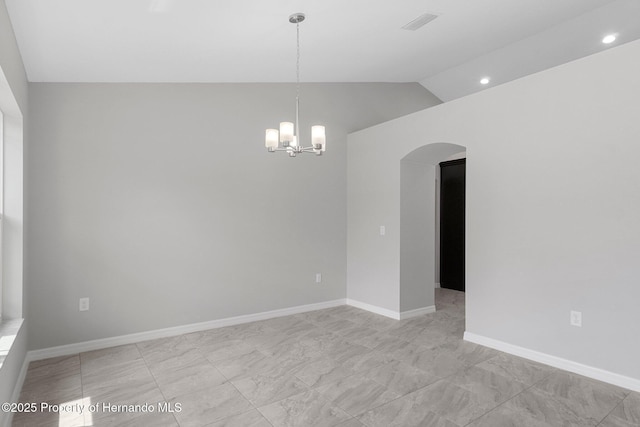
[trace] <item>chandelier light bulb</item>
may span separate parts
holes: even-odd
[[[280,142],[287,143],[291,143],[289,142],[293,141],[294,135],[294,124],[291,122],[281,122],[280,125]]]
[[[267,129],[266,132],[265,141],[265,145],[267,149],[273,149],[277,148],[278,145],[279,133],[277,129]]]
[[[323,152],[326,150],[326,144],[325,127],[320,125],[312,126],[312,144],[314,149],[319,150]]]

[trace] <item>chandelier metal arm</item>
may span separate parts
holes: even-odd
[[[296,154],[301,153],[314,153],[317,155],[322,155],[321,146],[312,147],[293,147],[289,146],[287,147],[269,147],[267,152],[273,152],[282,151]]]

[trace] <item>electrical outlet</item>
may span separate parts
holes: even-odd
[[[88,297],[86,298],[80,298],[79,301],[79,311],[88,311],[89,309],[89,299]]]
[[[380,226],[379,231],[380,236],[385,236],[386,232],[386,228],[383,224],[383,226]]]
[[[581,327],[582,325],[582,313],[578,311],[571,311],[570,314],[570,324],[573,326]]]
[[[316,283],[321,283],[322,281],[322,274],[320,273],[316,273]]]

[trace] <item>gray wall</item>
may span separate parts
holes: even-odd
[[[436,254],[439,241],[437,236],[436,211],[437,202],[436,175],[438,164],[463,148],[457,145],[437,143],[421,147],[406,155],[400,162],[400,241],[400,257],[399,274],[400,304],[399,313],[435,306],[434,291],[437,275]]]
[[[293,117],[295,86],[284,84],[30,84],[32,146],[27,161],[29,166],[28,255],[30,265],[27,313],[31,326],[29,348],[36,349],[343,298],[346,294],[346,145],[347,133],[440,103],[418,84],[310,84],[302,86],[301,125],[303,139],[309,137],[310,126],[318,122],[327,125],[328,151],[321,157],[307,155],[292,159],[282,153],[270,154],[264,148],[264,130]],[[91,310],[78,312],[78,298],[90,297]],[[322,273],[323,283],[315,284],[315,272]]]
[[[400,227],[400,301],[399,312],[403,312],[428,307],[435,307],[434,298],[434,292],[429,290],[434,288],[435,278],[434,264],[427,261],[434,258],[435,211],[433,202],[435,198],[434,190],[435,174],[435,166],[404,160],[401,162]]]
[[[637,100],[640,90],[640,40],[580,60],[352,134],[349,138],[348,297],[390,309],[399,286],[395,277],[399,268],[400,187],[399,160],[415,149],[431,143],[448,142],[467,147],[467,238],[466,242],[467,332],[640,380],[640,340],[634,339],[640,319],[638,278],[640,274],[640,169],[637,164],[640,153],[640,111]],[[572,309],[583,312],[583,328],[569,326],[569,314]],[[388,226],[385,242],[374,237],[380,223]]]
[[[15,335],[12,348],[0,362],[0,402],[10,401],[25,357],[27,345],[27,332],[25,323],[16,333],[15,327],[8,327],[6,318],[18,318],[22,316],[23,295],[22,278],[23,265],[22,254],[23,226],[22,209],[22,185],[23,169],[22,158],[24,145],[23,140],[23,119],[26,119],[27,103],[27,85],[26,76],[9,19],[4,0],[0,0],[0,109],[4,114],[4,172],[5,206],[3,246],[3,278],[2,301],[4,322],[0,329],[9,335]],[[6,413],[0,413],[0,425],[4,425],[8,419]]]

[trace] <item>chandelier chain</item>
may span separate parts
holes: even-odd
[[[296,94],[297,98],[299,96],[300,76],[300,40],[299,23],[300,22],[296,23],[297,37],[297,48],[296,69],[296,84],[297,82]]]
[[[300,86],[300,33],[299,28],[300,24],[300,20],[297,20],[296,25],[296,38],[297,42],[296,49],[297,47],[296,66],[296,97],[295,120],[295,135],[298,141],[300,141],[299,126],[299,108]]]

